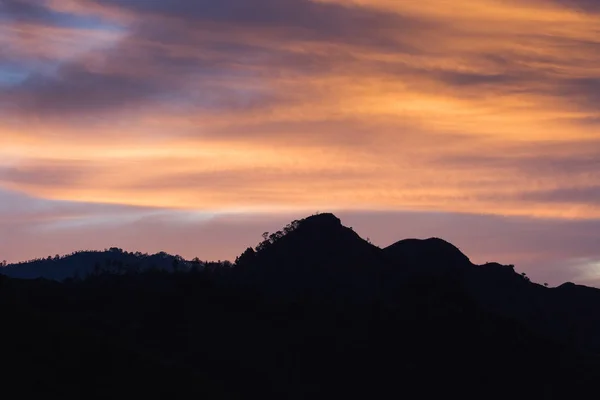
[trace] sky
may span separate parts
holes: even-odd
[[[259,243],[261,232],[278,230],[289,221],[318,212],[333,211],[364,237],[383,247],[406,237],[442,237],[457,245],[475,262],[495,261],[513,264],[537,281],[553,285],[568,281],[600,287],[600,0],[216,0],[0,0],[0,258],[10,262],[84,249],[115,247],[152,252],[162,251],[204,259],[232,259],[247,247]]]

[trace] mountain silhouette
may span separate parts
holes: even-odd
[[[385,261],[381,249],[367,242],[351,229],[342,225],[341,220],[332,214],[318,214],[293,223],[283,230],[270,235],[258,245],[252,256],[240,266],[240,278],[269,290],[290,296],[301,293],[325,294],[327,290],[359,295],[355,290],[357,286],[363,286],[373,270],[372,265]]]
[[[583,349],[600,350],[600,313],[591,312],[592,304],[600,307],[600,289],[566,284],[552,289],[532,282],[525,276],[516,272],[514,266],[495,263],[476,265],[454,245],[439,238],[401,240],[383,249],[370,244],[351,229],[342,225],[341,220],[332,214],[318,214],[296,222],[286,232],[272,234],[256,248],[241,270],[245,282],[289,297],[310,296],[332,297],[340,302],[358,301],[398,303],[404,292],[412,290],[419,285],[431,286],[463,295],[483,310],[518,322],[528,329],[561,343],[577,337],[577,345]]]
[[[193,262],[184,260],[181,256],[175,256],[162,252],[151,255],[147,254],[128,252],[118,248],[112,248],[104,251],[80,251],[63,257],[57,256],[39,259],[21,263],[8,265],[0,270],[4,275],[15,278],[27,279],[46,278],[44,279],[62,280],[75,277],[83,278],[91,274],[95,274],[104,272],[119,273],[137,272],[151,269],[155,269],[171,271],[175,268],[191,268]]]
[[[408,239],[402,240],[385,248],[384,251],[389,257],[401,265],[406,266],[417,266],[425,264],[429,266],[439,265],[440,266],[459,266],[472,265],[468,257],[461,252],[457,247],[439,238],[424,239],[426,240],[412,239]]]
[[[568,283],[552,289],[532,282],[512,266],[495,263],[476,265],[455,246],[439,238],[406,239],[382,249],[362,238],[333,214],[319,214],[292,222],[275,233],[264,232],[261,243],[243,252],[233,264],[190,261],[164,253],[145,255],[113,248],[104,252],[84,252],[9,266],[0,277],[0,305],[7,310],[0,333],[4,364],[19,366],[3,376],[5,382],[19,388],[21,393],[83,397],[104,397],[119,387],[131,395],[150,395],[158,393],[178,399],[188,392],[211,398],[327,398],[348,396],[430,398],[455,395],[463,398],[581,398],[594,392],[600,373],[600,290]]]
[[[257,261],[269,264],[277,263],[286,268],[294,267],[303,268],[341,268],[345,265],[349,267],[358,264],[365,264],[376,260],[380,249],[364,240],[351,229],[342,225],[341,220],[331,214],[318,214],[298,222],[296,226],[287,233],[283,235],[276,233],[275,239],[265,243],[263,247],[259,249]]]

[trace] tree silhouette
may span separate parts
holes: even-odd
[[[256,251],[251,247],[248,247],[241,255],[236,258],[235,263],[236,266],[245,265],[252,263],[256,255]]]

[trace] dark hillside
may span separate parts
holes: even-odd
[[[568,284],[553,289],[537,285],[511,267],[498,264],[474,265],[455,247],[440,239],[402,241],[384,249],[371,245],[331,214],[322,214],[291,223],[280,232],[264,235],[264,241],[240,256],[235,265],[202,263],[188,268],[97,271],[84,279],[50,280],[23,280],[1,277],[0,302],[3,312],[2,347],[4,390],[18,389],[20,393],[80,398],[133,396],[290,399],[355,397],[384,398],[395,397],[422,398],[555,399],[588,397],[595,391],[600,373],[598,350],[600,290]]]

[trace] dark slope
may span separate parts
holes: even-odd
[[[462,304],[471,303],[478,309],[518,323],[532,332],[557,342],[575,344],[581,349],[600,349],[600,314],[593,311],[600,308],[600,290],[569,285],[552,290],[536,284],[514,270],[514,266],[495,263],[475,265],[457,247],[439,238],[402,240],[384,249],[371,245],[352,230],[344,226],[338,218],[331,214],[319,214],[297,222],[282,234],[275,234],[252,251],[235,272],[244,284],[259,287],[263,290],[292,298],[307,297],[324,297],[342,303],[356,302],[393,304],[395,308],[404,301],[411,301],[419,297],[414,288],[423,288],[422,297],[435,296],[437,301],[444,302],[443,298],[461,299]],[[405,293],[412,293],[407,300]],[[428,292],[434,286],[436,291]]]
[[[11,329],[3,333],[5,346],[3,361],[20,365],[4,376],[4,390],[11,390],[31,378],[42,380],[39,386],[25,385],[25,394],[63,394],[89,398],[85,393],[104,398],[114,391],[118,398],[132,395],[177,398],[187,398],[196,394],[210,398],[333,398],[350,396],[428,398],[452,395],[480,399],[483,392],[488,399],[518,398],[556,398],[583,393],[586,388],[582,376],[571,376],[570,369],[577,368],[587,373],[577,354],[508,320],[483,312],[460,294],[436,284],[406,286],[396,304],[341,304],[325,299],[318,301],[287,301],[245,288],[228,289],[215,284],[213,275],[202,273],[192,273],[97,277],[82,283],[70,285],[39,281],[11,282],[12,290],[2,290],[0,297],[6,306],[18,311],[8,318]]]
[[[342,225],[341,220],[332,214],[320,214],[309,217],[298,222],[294,228],[279,238],[265,244],[258,254],[257,261],[268,265],[280,264],[285,270],[306,268],[321,269],[331,268],[336,269],[351,268],[358,265],[364,266],[383,259],[379,248],[367,242],[351,229]]]
[[[87,295],[76,295],[64,284],[43,280],[20,281],[0,276],[0,308],[2,315],[2,327],[0,331],[0,387],[5,397],[32,398],[37,397],[71,399],[144,398],[187,398],[191,396],[215,398],[236,398],[234,387],[229,390],[223,386],[217,376],[211,376],[170,362],[167,357],[158,356],[132,341],[123,340],[122,333],[103,328],[114,321],[118,312],[113,309],[111,318],[98,318],[86,302]],[[113,288],[109,285],[103,288],[102,293],[88,293],[95,298],[96,305],[100,300],[104,303],[101,307],[112,308],[106,292]]]
[[[175,264],[182,268],[189,267],[191,263],[177,256],[173,256],[163,252],[151,255],[147,254],[127,252],[117,248],[104,251],[81,251],[62,257],[50,257],[16,264],[12,264],[0,269],[1,273],[10,277],[22,279],[32,279],[41,278],[57,280],[63,280],[67,278],[78,277],[82,278],[92,274],[107,271],[114,273],[136,272],[151,269],[172,270]]]
[[[280,232],[258,245],[256,251],[250,251],[250,256],[243,259],[239,266],[239,272],[237,276],[245,282],[287,295],[329,294],[339,296],[360,296],[368,289],[373,289],[374,278],[378,273],[376,266],[382,266],[386,261],[381,249],[367,242],[351,229],[342,225],[341,221],[332,214],[318,214],[296,222],[286,228],[287,233]]]
[[[463,302],[472,302],[478,309],[516,322],[532,332],[559,343],[569,343],[581,349],[600,350],[600,313],[595,311],[600,309],[600,290],[581,286],[567,285],[552,289],[534,283],[514,270],[514,266],[495,263],[476,265],[455,246],[439,238],[402,240],[384,249],[373,246],[351,229],[344,226],[338,218],[331,214],[320,214],[299,221],[287,233],[262,243],[243,269],[246,282],[288,296],[314,296],[329,297],[343,303],[359,301],[370,303],[381,302],[396,305],[406,300],[404,294],[412,291],[417,287],[436,287],[436,292],[427,294],[431,296],[461,298]],[[419,297],[418,293],[414,293],[411,298]]]
[[[498,264],[474,265],[456,247],[439,239],[403,241],[382,250],[365,241],[332,214],[320,214],[291,224],[240,256],[234,268],[147,272],[135,274],[103,274],[78,282],[20,281],[4,278],[0,298],[3,309],[13,310],[4,321],[12,328],[2,331],[6,363],[20,365],[4,378],[7,385],[34,377],[53,395],[67,388],[78,393],[104,383],[100,396],[119,386],[143,396],[171,389],[170,398],[183,398],[188,390],[207,397],[293,399],[355,397],[384,398],[422,398],[553,399],[589,397],[595,390],[600,374],[598,310],[600,306],[599,290],[569,284],[553,289],[534,284],[508,266]]]
[[[389,260],[397,267],[387,275],[389,282],[402,282],[429,279],[438,280],[445,288],[452,287],[464,294],[481,308],[487,311],[516,321],[531,330],[561,343],[569,342],[581,349],[600,350],[600,302],[600,290],[571,284],[567,284],[551,289],[529,281],[526,277],[514,271],[514,266],[495,263],[488,263],[484,265],[475,265],[455,246],[441,239],[432,238],[427,240],[409,239],[400,241],[384,249]]]
[[[467,257],[455,246],[439,238],[432,238],[428,239],[408,239],[402,240],[383,249],[387,261],[394,267],[387,271],[388,282],[404,281],[414,279],[439,279],[443,277],[450,280],[461,280],[465,274],[471,273],[474,266]]]
[[[408,239],[402,240],[385,248],[384,251],[386,255],[397,263],[403,266],[417,267],[422,266],[422,268],[440,266],[444,267],[472,265],[468,257],[461,252],[457,247],[439,238],[424,239],[426,240],[412,239]]]

